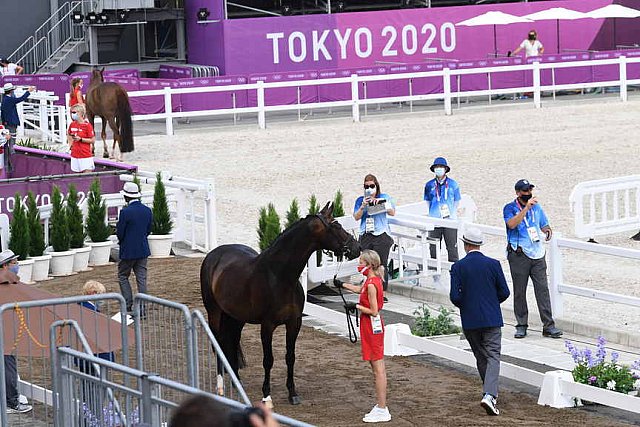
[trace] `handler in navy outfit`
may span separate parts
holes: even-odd
[[[527,335],[528,321],[528,309],[526,297],[526,290],[529,278],[531,278],[541,320],[543,324],[543,336],[555,338],[560,338],[563,332],[556,327],[553,319],[547,277],[547,267],[545,259],[545,248],[542,241],[543,235],[547,242],[552,238],[552,231],[547,218],[536,197],[532,195],[532,190],[535,186],[525,179],[521,179],[515,183],[516,199],[504,206],[503,213],[507,234],[507,255],[512,278],[514,297],[514,311],[517,323],[514,338],[523,338]]]
[[[128,311],[132,311],[133,300],[132,291],[129,279],[132,269],[136,278],[139,293],[147,293],[147,260],[150,254],[147,238],[151,231],[152,219],[152,210],[140,202],[141,195],[137,184],[133,182],[126,182],[121,193],[128,205],[121,210],[117,225],[117,235],[120,247],[120,260],[118,264],[118,279],[121,292],[126,301]]]
[[[450,301],[459,308],[463,329],[477,362],[477,367],[483,383],[483,396],[481,403],[489,415],[500,415],[497,407],[498,385],[500,366],[502,316],[500,304],[506,300],[510,294],[500,262],[484,255],[479,250],[483,242],[483,234],[476,228],[468,228],[461,239],[464,244],[466,256],[452,265],[451,276]]]

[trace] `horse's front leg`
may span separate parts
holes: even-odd
[[[302,317],[297,317],[286,322],[286,353],[287,375],[287,383],[286,383],[289,393],[289,403],[295,405],[301,404],[301,399],[297,393],[295,387],[294,379],[295,347],[297,338],[301,327]]]
[[[272,323],[266,322],[261,324],[261,338],[263,349],[263,357],[264,379],[262,390],[263,394],[263,401],[267,407],[273,408],[273,406],[270,394],[271,389],[270,386],[270,373],[274,362],[272,350],[272,344],[273,334],[276,326]]]
[[[103,158],[110,158],[109,153],[108,146],[106,140],[107,136],[106,129],[106,121],[103,116],[102,118],[101,116],[101,136],[103,144]]]

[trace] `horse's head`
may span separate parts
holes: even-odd
[[[339,255],[344,255],[350,260],[359,256],[361,251],[359,243],[355,240],[353,236],[344,229],[338,221],[334,220],[333,215],[333,204],[329,201],[320,212],[315,216],[320,220],[314,222],[315,226],[314,233],[319,239],[322,249],[330,250]]]
[[[93,84],[100,83],[104,82],[104,77],[103,75],[105,68],[100,69],[96,67],[94,68],[93,68],[91,73],[90,84]]]

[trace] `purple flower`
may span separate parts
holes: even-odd
[[[577,363],[577,364],[581,362],[581,356],[579,350],[569,341],[565,341],[565,345],[567,349],[570,353],[575,363]]]
[[[597,340],[597,350],[596,354],[597,364],[600,364],[604,362],[606,355],[606,350],[605,346],[606,342],[605,338],[603,336],[599,336]]]
[[[611,362],[614,364],[616,364],[619,357],[619,353],[615,352],[612,352],[611,355]]]
[[[640,370],[640,359],[632,363],[631,369],[638,370]]]
[[[589,384],[592,384],[596,382],[597,381],[597,377],[595,376],[590,376],[588,380]]]
[[[587,364],[588,367],[593,367],[597,364],[593,357],[591,349],[585,348],[583,355],[584,356],[584,360]]]

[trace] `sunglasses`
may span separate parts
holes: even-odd
[[[365,184],[364,187],[364,189],[375,189],[376,187],[376,185],[374,184],[368,184],[370,185]]]

